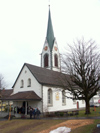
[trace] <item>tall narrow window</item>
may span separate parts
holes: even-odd
[[[45,54],[44,57],[44,67],[48,67],[48,54]]]
[[[58,67],[58,57],[56,53],[54,56],[55,66]]]
[[[65,95],[66,97],[65,91],[62,91],[62,104],[65,105],[66,103],[66,98]]]
[[[50,88],[48,91],[48,105],[52,105],[52,90]]]
[[[21,79],[20,88],[23,88],[24,86],[24,81],[22,80]]]
[[[31,87],[31,79],[29,77],[27,87]]]

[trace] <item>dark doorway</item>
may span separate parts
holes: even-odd
[[[25,107],[26,107],[26,101],[24,101],[22,106]],[[28,106],[28,101],[27,103],[27,108]]]
[[[26,105],[26,101],[23,101],[22,108],[22,113],[25,114]],[[27,103],[27,109],[28,107],[28,101]]]

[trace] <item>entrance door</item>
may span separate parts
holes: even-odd
[[[22,109],[22,113],[25,114],[27,113],[28,103],[27,101],[27,105],[25,100],[24,102],[23,100]]]

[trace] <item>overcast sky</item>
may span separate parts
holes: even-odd
[[[49,0],[0,0],[0,73],[4,76],[8,86],[7,87],[6,89],[10,89],[15,81],[24,63],[29,63],[35,65],[40,66],[40,54],[42,51],[46,35],[47,30],[48,12],[48,6]],[[50,0],[50,5],[51,15],[54,33],[55,36],[57,41],[60,53],[63,53],[65,47],[67,47],[67,43],[71,43],[77,38],[82,38],[82,35],[87,41],[91,38],[96,41],[99,47],[100,47],[100,0]]]

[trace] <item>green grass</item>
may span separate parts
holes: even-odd
[[[0,133],[12,133],[16,132],[20,133],[24,132],[25,133],[37,133],[43,130],[49,129],[51,127],[58,124],[63,122],[67,120],[41,120],[43,119],[39,120],[35,120],[31,119],[33,120],[27,119],[23,120],[21,119],[17,119],[13,120],[13,119],[9,121],[8,120],[4,121],[0,121]],[[100,124],[100,120],[96,119],[93,124],[88,125],[80,127],[77,128],[72,130],[71,133],[93,133],[93,131],[96,127],[99,122]]]
[[[37,133],[43,130],[49,129],[51,127],[58,124],[63,122],[67,120],[42,120],[44,119],[37,120],[31,119],[33,120],[27,119],[11,119],[13,120],[0,121],[0,133],[12,133],[16,132],[20,133],[24,132],[25,133]],[[93,133],[93,131],[96,127],[99,122],[100,124],[100,120],[99,119],[95,119],[93,124],[88,125],[80,127],[77,128],[72,130],[71,133]]]
[[[75,129],[70,132],[72,133],[93,133],[93,131],[96,127],[97,129],[97,124],[100,123],[100,120],[96,119],[95,121],[94,119],[94,123],[89,125],[83,126]]]
[[[78,117],[88,117],[86,116],[91,117],[100,116],[100,107],[97,107],[95,112],[93,107],[91,107],[90,110],[91,114],[86,115],[85,112],[85,108],[84,110],[80,110],[79,113],[80,114],[76,116]],[[69,116],[71,117],[75,117],[75,115],[73,116]],[[67,112],[70,113],[72,112]]]
[[[66,120],[35,120],[31,119],[33,120],[27,119],[22,119],[24,120],[20,119],[11,119],[13,120],[8,121],[10,120],[2,121],[0,121],[0,133],[16,133],[14,132],[23,133],[21,132],[28,133],[36,133],[43,130],[50,128],[52,126],[56,125],[65,121]]]
[[[27,119],[13,119],[9,121],[9,120],[4,121],[0,121],[0,133],[12,133],[16,131],[17,132],[22,133],[20,132],[29,133],[36,133],[43,130],[47,129],[53,126],[63,122],[67,120],[67,116],[66,119],[66,120],[42,120],[44,119],[37,120],[31,119],[33,120]],[[93,124],[88,125],[77,128],[71,131],[71,133],[93,133],[93,131],[96,127],[99,122],[100,124],[100,120],[99,119],[95,119]],[[96,108],[96,111],[93,111],[94,108],[91,108],[91,114],[88,115],[88,117],[99,116],[100,116],[100,107]],[[85,110],[81,110],[80,112],[79,110],[79,115],[75,116],[69,116],[72,117],[86,117],[87,115],[85,115]]]

